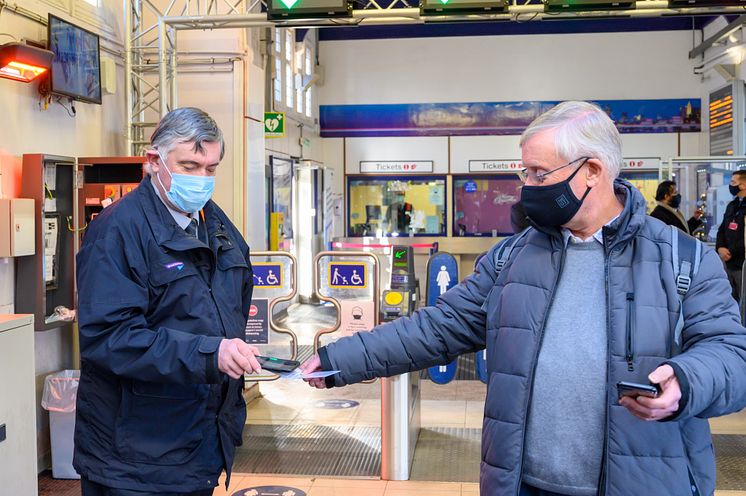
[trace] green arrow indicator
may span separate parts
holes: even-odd
[[[404,250],[400,251],[395,252],[395,258],[400,259],[398,258],[402,258],[402,256],[407,252]]]
[[[286,8],[290,9],[299,1],[297,0],[281,0],[281,1],[286,7]]]
[[[442,4],[447,4],[449,1],[450,0],[440,0]]]

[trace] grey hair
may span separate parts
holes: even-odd
[[[623,160],[621,148],[621,140],[619,132],[614,123],[604,111],[596,105],[588,102],[578,101],[567,101],[559,104],[535,119],[522,134],[520,141],[521,148],[530,138],[545,130],[555,130],[555,149],[558,155],[568,161],[583,157],[597,158],[606,166],[608,175],[612,179],[618,177]]]
[[[177,144],[184,143],[194,143],[194,152],[203,152],[202,142],[215,142],[220,143],[220,158],[223,158],[225,151],[225,145],[222,132],[215,121],[203,110],[192,107],[185,107],[172,110],[161,120],[151,137],[151,146],[159,151],[164,160]],[[150,165],[146,161],[145,166],[145,173],[152,174]]]

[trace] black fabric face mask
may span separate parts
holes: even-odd
[[[676,209],[680,207],[682,197],[681,194],[676,194],[678,195],[673,196],[670,201],[669,204],[671,208]]]
[[[736,196],[740,191],[740,189],[738,185],[729,185],[729,192],[734,196]]]
[[[582,198],[577,199],[569,183],[582,168],[582,164],[573,174],[564,181],[548,186],[533,186],[523,185],[521,193],[521,201],[529,218],[540,227],[559,227],[570,221],[577,213],[591,189],[589,186]]]

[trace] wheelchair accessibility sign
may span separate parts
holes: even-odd
[[[253,282],[255,287],[268,288],[278,288],[282,287],[282,280],[283,268],[281,263],[254,262],[252,263],[253,273]]]
[[[368,284],[367,268],[367,264],[358,262],[332,262],[328,264],[328,279],[330,288],[353,288],[362,289],[367,288]]]

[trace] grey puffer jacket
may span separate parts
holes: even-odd
[[[734,412],[746,406],[746,335],[719,258],[711,248],[702,249],[700,268],[683,303],[682,351],[672,357],[673,337],[680,304],[673,277],[669,227],[645,214],[645,201],[640,193],[626,181],[616,180],[615,189],[624,206],[622,214],[603,230],[606,264],[608,344],[606,431],[597,434],[604,437],[604,456],[598,494],[608,496],[656,496],[713,495],[715,487],[715,460],[707,418]],[[489,377],[483,427],[480,491],[483,496],[511,496],[519,493],[527,414],[545,321],[561,274],[565,248],[560,232],[533,230],[519,240],[504,269],[496,279],[492,249],[480,262],[477,271],[438,299],[436,306],[421,309],[413,315],[340,340],[320,350],[323,368],[341,370],[333,385],[340,386],[380,376],[390,376],[447,363],[459,355],[486,348]],[[681,386],[682,398],[677,415],[662,422],[648,422],[637,419],[617,403],[616,382],[621,381],[647,382],[647,375],[664,362],[673,366]],[[577,310],[600,302],[578,301]]]

